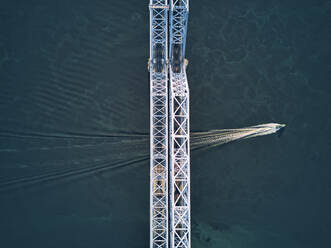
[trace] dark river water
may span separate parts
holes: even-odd
[[[90,1],[84,0],[1,0],[0,8],[0,248],[32,247],[36,248],[149,247],[149,164],[148,160],[149,104],[149,81],[147,67],[149,52],[149,25],[148,1],[132,0],[123,1],[105,0]],[[187,43],[188,75],[191,97],[191,131],[207,131],[212,129],[235,128],[270,122],[286,123],[287,127],[280,139],[275,135],[246,140],[192,153],[191,160],[192,226],[192,247],[257,248],[313,248],[331,247],[331,136],[328,129],[331,125],[331,1],[282,1],[191,0]]]

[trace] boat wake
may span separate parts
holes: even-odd
[[[90,134],[67,134],[19,133],[2,131],[0,136],[7,141],[0,146],[0,155],[5,162],[0,165],[1,176],[0,179],[0,191],[5,191],[23,188],[34,185],[39,186],[52,182],[59,183],[64,180],[68,181],[97,173],[103,173],[143,165],[147,166],[149,158],[149,135],[136,133]],[[256,137],[276,133],[286,126],[282,124],[271,123],[235,129],[221,129],[204,132],[191,132],[191,151],[207,149],[226,144],[234,141]]]

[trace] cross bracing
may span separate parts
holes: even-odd
[[[169,33],[169,58],[170,62],[173,66],[173,71],[178,72],[184,64],[185,53],[186,39],[187,28],[188,16],[188,0],[172,0],[170,4]]]
[[[150,57],[149,61],[150,79],[150,170],[150,248],[168,248],[168,186],[168,89],[167,84],[168,78],[167,65],[166,61],[168,56],[167,46],[168,26],[167,27],[168,17],[168,4],[166,0],[150,0]]]
[[[190,203],[190,148],[189,125],[189,91],[184,62],[188,16],[188,0],[172,0],[170,4],[170,13],[169,24],[170,22],[169,35],[169,64],[170,87],[169,102],[169,131],[170,137],[169,141],[170,155],[169,166],[170,170],[169,177],[170,181],[169,186],[170,195],[169,199],[170,225],[169,242],[171,248],[187,248],[191,247]]]
[[[151,156],[150,165],[150,247],[177,248],[189,248],[191,243],[190,226],[190,181],[189,112],[189,93],[184,63],[188,10],[188,0],[172,0],[169,7],[167,0],[150,0],[150,57],[149,61],[150,79],[150,135]],[[168,42],[168,10],[169,14],[169,45]],[[168,93],[168,76],[170,80],[170,90]],[[170,52],[168,56],[168,45]]]
[[[170,196],[169,200],[170,206],[170,247],[179,248],[186,248],[190,247],[191,240],[190,221],[190,155],[189,132],[189,91],[185,71],[180,73],[174,73],[171,67],[170,72],[170,83],[169,112],[170,138],[169,142],[170,150],[170,185]]]

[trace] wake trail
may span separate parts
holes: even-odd
[[[92,138],[106,138],[114,138],[115,142],[108,142],[90,145],[95,146],[97,151],[101,146],[113,154],[111,159],[103,159],[96,164],[80,165],[71,166],[58,164],[59,163],[38,168],[32,174],[13,177],[2,177],[0,180],[0,191],[4,191],[8,189],[14,189],[45,182],[51,181],[55,181],[63,179],[72,179],[79,177],[112,169],[131,166],[149,159],[149,148],[148,150],[149,139],[147,134],[131,134],[122,136],[113,134],[104,136],[86,135],[56,135],[54,137],[62,139],[65,138],[74,139],[83,137],[83,139]],[[234,141],[272,134],[278,132],[286,125],[274,123],[269,123],[249,127],[234,129],[224,129],[212,130],[204,132],[192,132],[190,138],[191,150],[193,151],[211,148],[229,143]],[[54,135],[38,134],[33,133],[33,135],[18,135],[19,138],[53,138]],[[81,144],[76,147],[70,146],[53,147],[53,149],[76,148],[75,153],[86,152]],[[100,160],[100,154],[94,156],[99,156],[98,160]],[[128,155],[134,158],[128,159]],[[97,159],[93,157],[89,159]],[[71,163],[76,160],[74,158]],[[126,139],[128,137],[131,139]]]
[[[109,162],[99,164],[92,167],[88,166],[83,168],[75,169],[71,169],[63,171],[46,174],[19,179],[13,180],[6,182],[0,183],[0,192],[24,187],[32,185],[39,184],[52,181],[58,181],[62,179],[70,178],[71,180],[75,179],[79,177],[86,176],[91,174],[98,173],[108,170],[112,170],[126,167],[134,165],[148,160],[150,158],[147,156],[143,156],[138,158],[126,161],[116,162],[118,163],[109,164]]]
[[[222,145],[235,141],[245,139],[261,136],[272,134],[277,132],[286,126],[283,124],[271,123],[267,123],[269,124],[264,124],[242,128],[236,129],[225,129],[213,130],[205,132],[197,132],[191,134],[191,150],[204,149]]]
[[[140,133],[131,133],[119,132],[111,134],[98,134],[76,133],[46,133],[30,132],[28,133],[22,132],[4,131],[0,130],[0,137],[13,138],[21,138],[26,139],[24,138],[45,139],[89,139],[93,138],[96,139],[117,138],[125,137],[130,138],[143,138],[148,139],[148,134]]]

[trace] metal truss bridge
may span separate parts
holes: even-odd
[[[150,12],[150,56],[148,65],[150,73],[150,248],[191,248],[190,201],[190,149],[189,126],[189,91],[186,74],[185,48],[189,7],[188,0],[150,0],[149,8]]]

